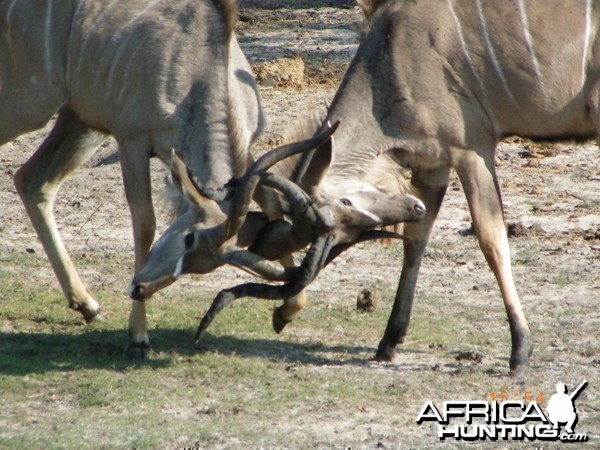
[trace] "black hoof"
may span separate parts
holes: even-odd
[[[86,307],[78,303],[73,302],[69,304],[70,308],[81,313],[86,323],[90,323],[94,321],[102,321],[105,319],[100,315],[102,308],[101,306],[93,310]]]
[[[272,325],[274,330],[277,334],[281,333],[287,324],[291,322],[291,320],[287,320],[282,317],[280,308],[276,308],[273,312],[272,319]]]
[[[520,377],[526,374],[529,368],[529,360],[533,352],[533,343],[529,337],[523,337],[517,344],[513,344],[514,351],[512,351],[510,361],[510,375],[513,377]]]
[[[128,348],[127,353],[128,358],[132,361],[143,361],[147,359],[149,347],[149,344],[143,343],[137,344],[131,343]]]
[[[93,322],[104,322],[107,320],[98,310],[98,312],[97,314],[90,317],[89,319],[84,316],[84,318],[88,324],[92,323]]]
[[[524,376],[528,371],[530,366],[528,357],[515,357],[511,356],[510,365],[510,376],[517,378]]]
[[[378,349],[374,358],[375,361],[386,362],[391,362],[395,360],[396,356],[396,352],[395,347],[387,344],[382,341],[379,345]]]

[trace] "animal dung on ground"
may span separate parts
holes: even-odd
[[[381,292],[377,289],[363,289],[359,294],[357,298],[357,311],[362,312],[374,312],[380,309],[381,305]]]
[[[304,84],[304,61],[300,58],[281,58],[271,62],[265,62],[254,65],[253,69],[256,75],[258,83],[264,87],[291,88],[301,88]]]

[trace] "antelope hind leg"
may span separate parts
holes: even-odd
[[[74,266],[64,245],[53,214],[53,208],[55,197],[63,181],[89,158],[105,139],[105,135],[90,129],[72,112],[63,108],[60,112],[53,130],[33,156],[16,172],[14,179],[15,185],[67,299],[70,308],[79,311],[87,322],[92,321],[100,312],[101,307],[87,291]]]

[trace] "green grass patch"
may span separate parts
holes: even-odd
[[[272,302],[250,298],[238,301],[218,314],[201,343],[195,347],[192,340],[199,321],[216,293],[199,289],[167,289],[151,299],[147,306],[152,347],[146,361],[130,361],[126,356],[129,301],[120,289],[102,286],[93,293],[103,305],[105,320],[86,325],[66,304],[58,287],[26,284],[22,278],[10,274],[4,278],[0,293],[0,448],[178,448],[190,446],[203,448],[252,446],[271,448],[330,447],[336,443],[343,445],[397,442],[403,431],[414,426],[414,415],[425,398],[451,399],[465,391],[465,386],[473,386],[471,398],[479,398],[495,388],[497,374],[506,369],[507,361],[488,365],[456,360],[457,351],[482,351],[477,347],[483,342],[487,353],[498,351],[498,336],[508,342],[506,321],[501,309],[492,319],[494,326],[487,325],[485,312],[449,302],[438,296],[417,296],[406,343],[400,347],[398,364],[373,363],[372,358],[386,326],[394,291],[384,285],[382,308],[374,313],[357,313],[353,298],[342,304],[312,295],[307,308],[278,336],[271,329]],[[393,434],[376,434],[383,423]],[[327,424],[329,437],[323,437],[322,424]],[[117,279],[119,269],[115,266],[111,270]],[[374,435],[354,442],[354,436],[370,436]],[[340,436],[338,443],[332,440],[331,435]],[[500,349],[507,356],[506,342]]]
[[[539,259],[541,250],[541,244],[537,242],[528,245],[521,249],[516,251],[513,259],[513,263],[517,265],[530,265]]]

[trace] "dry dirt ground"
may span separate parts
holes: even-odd
[[[600,404],[599,312],[600,279],[600,152],[595,143],[539,145],[515,139],[501,143],[497,163],[510,230],[514,274],[536,346],[530,376],[546,390],[559,380],[571,385],[585,377],[591,381],[585,396],[586,417],[580,420],[581,430],[598,436]],[[257,152],[279,142],[285,129],[307,110],[318,107],[332,98],[335,88],[357,45],[356,23],[361,17],[351,1],[281,1],[255,0],[242,2],[238,32],[241,44],[256,71],[269,124]],[[423,263],[413,316],[445,317],[449,323],[464,314],[473,317],[472,328],[463,336],[466,342],[488,329],[492,320],[500,320],[500,336],[473,346],[475,365],[482,355],[496,377],[506,376],[510,342],[499,291],[472,234],[469,214],[460,184],[453,178]],[[96,165],[115,148],[110,140],[92,160],[65,184],[56,202],[56,213],[65,242],[73,254],[109,258],[132,254],[131,231],[118,165]],[[310,296],[328,304],[352,303],[362,288],[379,289],[384,295],[384,302],[390,302],[397,282],[402,257],[400,248],[385,249],[375,244],[362,244],[342,255],[310,286]],[[3,271],[12,272],[11,258],[35,256],[43,259],[43,252],[13,186],[12,175],[38,145],[44,133],[35,132],[0,148],[0,256]],[[453,356],[433,347],[430,352],[403,353],[395,366],[401,377],[419,376],[415,366],[439,370],[439,383],[453,383]],[[194,279],[171,289],[186,289],[201,284],[204,289],[215,289],[238,282],[246,276],[228,268],[210,276]],[[422,399],[435,395],[436,386],[422,385],[415,378],[410,387],[417,390],[409,416],[415,416]],[[332,426],[345,420],[345,411],[330,411],[326,419],[315,414],[306,429]],[[59,289],[49,265],[40,264],[40,271],[31,275],[31,283],[47,284],[50,289]],[[89,286],[112,283],[113,279],[89,266],[80,269]],[[155,191],[158,195],[165,175],[159,164],[155,164]],[[159,227],[164,229],[165,221],[161,215]],[[594,423],[595,430],[583,426]]]

